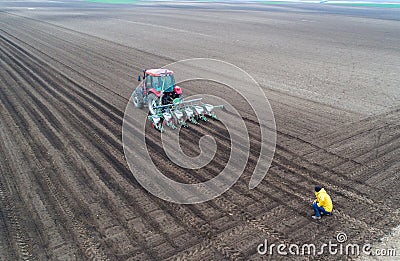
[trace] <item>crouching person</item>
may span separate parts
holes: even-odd
[[[325,190],[326,189],[319,187],[321,186],[316,186],[315,189],[315,194],[316,198],[313,203],[312,206],[314,210],[315,214],[311,217],[314,219],[321,219],[321,215],[330,215],[332,214],[333,206],[332,201],[330,197]]]

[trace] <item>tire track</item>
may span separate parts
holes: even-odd
[[[318,172],[312,168],[314,166],[327,172],[330,174],[334,175],[335,179],[325,177],[330,183],[337,184],[336,189],[338,189],[338,186],[343,186],[348,189],[347,192],[343,191],[342,192],[349,195],[349,193],[354,197],[359,199],[373,206],[377,204],[372,200],[366,197],[366,196],[360,189],[355,191],[361,195],[364,194],[361,198],[353,192],[350,192],[349,186],[345,185],[349,180],[354,183],[359,184],[367,188],[367,190],[376,190],[376,188],[369,185],[357,179],[353,179],[352,177],[361,173],[364,169],[369,168],[363,165],[360,169],[356,170],[350,175],[345,175],[337,172],[332,169],[334,168],[328,168],[316,163],[311,162],[307,159],[302,156],[295,153],[281,146],[277,145],[277,149],[275,155],[280,155],[281,162],[284,161],[284,164],[279,165],[285,169],[290,170],[294,173],[301,173],[302,170],[314,174],[311,176],[318,176]],[[323,180],[317,180],[313,179],[311,184],[330,184]],[[383,158],[377,159],[375,164],[371,163],[371,165],[378,165],[384,162],[386,157],[383,156]],[[398,139],[400,137],[395,137],[380,146],[383,147]],[[291,160],[287,159],[283,156],[282,152],[287,153],[293,157]],[[388,157],[394,156],[396,154],[390,151]],[[298,158],[298,163],[293,161],[297,158]],[[274,164],[277,159],[276,156],[274,159]],[[278,134],[282,134],[282,133],[278,131]],[[333,187],[333,184],[328,186]],[[339,183],[341,180],[342,184]],[[250,159],[254,161],[254,159]]]
[[[95,259],[109,260],[100,248],[100,244],[87,235],[88,233],[84,227],[78,222],[75,215],[70,207],[69,198],[63,193],[61,193],[64,189],[55,185],[47,172],[42,170],[48,169],[53,173],[58,173],[49,162],[42,161],[36,163],[38,167],[38,173],[40,173],[43,181],[50,193],[50,194],[54,199],[62,214],[67,217],[67,219],[74,231],[78,232],[77,240],[82,243],[82,245],[85,249],[84,251],[88,257],[92,257]],[[43,144],[40,142],[36,142],[38,138],[31,136],[31,129],[33,126],[28,125],[26,118],[22,119],[24,116],[14,113],[14,119],[20,118],[19,122],[26,122],[22,124],[25,129],[24,135],[28,135],[29,139],[26,139],[27,142],[34,151],[35,155],[39,156],[43,159],[48,158],[48,150],[44,148],[44,145],[40,146],[36,144]],[[46,126],[38,122],[36,118],[35,126],[39,129],[39,133],[43,131],[49,131],[43,127]],[[35,111],[31,110],[29,104],[26,104],[25,109],[28,115],[35,115]],[[3,97],[3,103],[9,104],[8,108],[16,106],[13,105]],[[46,141],[49,136],[43,134]],[[36,114],[37,117],[41,118],[40,114]],[[40,128],[37,126],[39,125],[43,126]]]
[[[365,197],[361,196],[358,195],[353,192],[348,191],[344,190],[339,187],[334,185],[328,184],[328,186],[331,190],[336,191],[340,194],[344,195],[348,198],[354,200],[354,199],[358,200],[364,204],[371,205],[368,207],[374,207],[374,211],[379,211],[381,212],[383,208],[384,209],[388,210],[388,208],[384,206],[384,208],[376,207],[376,204],[371,200]],[[349,222],[362,228],[364,228],[368,227],[368,231],[373,232],[377,231],[376,230],[376,229],[370,227],[365,223],[361,221],[351,217],[343,213],[342,215],[341,213],[342,218],[344,218]],[[291,195],[296,195],[300,197],[300,199],[305,200],[304,196],[300,196],[302,195],[294,192],[295,191],[290,190],[286,190],[287,193]],[[309,183],[313,184],[321,184],[321,180],[309,179],[309,180],[313,181]],[[278,182],[275,186],[276,189],[279,190],[279,185],[283,182],[288,182],[288,180],[284,179],[279,184]],[[309,217],[305,214],[301,213],[299,213],[306,217]],[[298,171],[294,172],[292,171],[293,176],[294,174],[298,173]],[[296,182],[291,184],[296,185]],[[292,210],[296,212],[296,209]],[[291,232],[293,231],[289,231],[289,233]],[[279,166],[283,167],[282,165]]]
[[[302,170],[313,173],[315,175],[301,175],[302,177],[306,177],[310,184],[325,184],[335,191],[341,195],[345,195],[349,198],[356,199],[369,205],[369,206],[376,207],[377,204],[372,200],[363,195],[357,190],[361,195],[355,193],[348,190],[344,190],[339,187],[348,182],[341,177],[335,176],[335,180],[329,178],[329,182],[334,182],[331,184],[326,182],[326,180],[316,179],[313,177],[318,176],[318,173],[309,168],[303,166],[307,166],[303,164],[301,165],[295,164],[291,161],[288,160],[280,154],[283,152],[289,153],[295,156],[299,157],[300,156],[280,146],[277,146],[278,150],[276,151],[276,155],[273,164],[276,164],[280,167],[288,171],[294,175],[298,174],[302,174]],[[256,164],[256,159],[252,156],[255,153],[250,153],[249,163]],[[390,208],[386,206],[381,206],[383,207],[375,210],[383,210],[381,209],[389,210]],[[333,174],[337,174],[330,169],[326,168],[325,171],[328,171]],[[303,162],[310,163],[306,160],[301,159],[300,163]],[[373,187],[367,186],[370,190]],[[341,184],[338,182],[340,181],[344,182]],[[344,187],[349,187],[348,185]],[[337,184],[339,185],[332,185]]]
[[[12,237],[12,243],[15,248],[16,257],[15,258],[23,260],[36,260],[32,253],[32,246],[31,239],[27,235],[23,226],[21,226],[20,221],[18,217],[20,217],[20,211],[13,202],[13,201],[10,197],[10,195],[5,188],[0,180],[0,200],[2,208],[1,212],[5,215],[9,224],[8,228],[4,228],[4,232],[8,232],[7,234]],[[13,258],[11,256],[6,258]]]
[[[352,192],[344,190],[337,186],[331,184],[327,184],[328,187],[335,192],[345,196],[353,201],[355,199],[364,204],[367,204],[370,209],[371,207],[373,212],[383,213],[380,215],[384,216],[385,211],[387,213],[392,209],[388,207],[380,204],[379,205],[370,199],[364,196],[361,196]],[[363,228],[367,228],[368,225],[359,220],[357,220],[343,213],[342,212],[341,216],[350,222]],[[287,179],[284,179],[276,185],[276,188],[282,187],[282,184],[289,182],[295,187],[300,187],[297,184]],[[311,184],[323,184],[322,181],[314,179],[309,179]],[[287,170],[289,170],[288,168],[279,164],[279,160],[275,157],[274,163],[272,164],[277,164]],[[290,173],[297,176],[299,172],[297,168],[296,170],[291,170]],[[368,227],[368,231],[372,232],[376,232],[376,229]],[[298,193],[297,194],[298,197],[300,195],[300,198],[305,201],[309,201]],[[291,195],[296,195],[295,191],[286,191]],[[274,181],[274,179],[269,179],[270,182]],[[300,188],[306,190],[308,188]],[[269,174],[273,174],[273,172]]]
[[[103,172],[105,172],[104,170]]]

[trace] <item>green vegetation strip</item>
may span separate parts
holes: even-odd
[[[87,0],[85,1],[99,3],[118,4],[130,4],[139,2],[139,0]]]
[[[353,6],[372,7],[389,8],[400,8],[400,4],[394,3],[329,3],[329,2],[325,4],[329,4],[332,5],[349,6]]]
[[[344,3],[337,3],[339,2],[334,3],[326,2],[327,3],[322,3],[320,4],[334,5],[341,6],[368,7],[390,8],[400,8],[400,3],[348,3],[342,2]],[[309,4],[317,4],[319,3],[311,2],[298,2],[292,1],[294,2],[286,1],[264,1],[263,4],[271,5],[290,4],[300,3]]]
[[[294,2],[279,1],[267,1],[265,2],[261,2],[264,4],[272,5],[277,4],[285,4],[296,3]]]

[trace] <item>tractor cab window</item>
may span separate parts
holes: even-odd
[[[146,88],[149,88],[147,89],[151,88],[152,84],[151,83],[151,77],[149,76],[148,75],[145,79]]]
[[[168,75],[168,76],[161,78],[165,81],[164,86],[165,93],[166,92],[172,92],[175,85],[175,84],[174,76],[172,75]]]
[[[150,78],[152,78],[152,88],[155,88],[157,92],[158,91],[162,91],[161,90],[162,85],[161,87],[160,82],[159,78],[161,77],[154,76]]]
[[[173,75],[169,75],[165,76],[158,76],[146,77],[148,78],[152,78],[152,88],[156,89],[156,91],[161,91],[163,87],[164,88],[164,92],[172,92],[175,84],[175,81]]]

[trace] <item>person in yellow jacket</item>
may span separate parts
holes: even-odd
[[[326,189],[319,187],[321,186],[316,186],[315,189],[315,194],[316,198],[313,203],[312,206],[314,210],[315,214],[311,217],[314,219],[321,219],[321,215],[330,215],[332,214],[333,206],[332,201],[330,197],[325,190]]]

